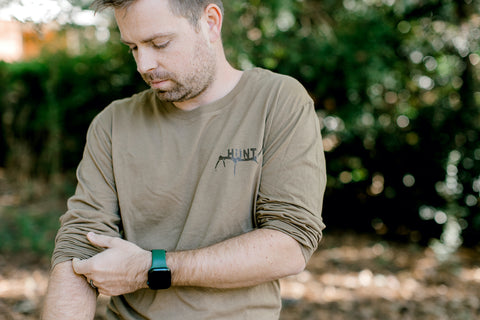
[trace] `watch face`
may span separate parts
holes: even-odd
[[[156,290],[161,289],[166,289],[170,287],[171,285],[171,273],[170,269],[163,267],[165,268],[153,268],[149,270],[148,275],[148,281],[147,283],[150,289]]]

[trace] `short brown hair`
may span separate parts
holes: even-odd
[[[224,10],[222,0],[168,0],[170,8],[175,15],[185,17],[194,27],[198,26],[198,22],[204,10],[208,5],[212,3],[217,5],[221,10],[223,16]],[[137,0],[93,0],[92,6],[97,12],[106,8],[126,8],[132,4]]]

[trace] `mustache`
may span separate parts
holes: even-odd
[[[145,73],[142,74],[143,79],[148,82],[157,80],[174,79],[174,75],[173,74],[168,72],[159,71],[153,70],[155,71],[152,71]]]

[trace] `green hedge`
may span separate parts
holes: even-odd
[[[72,56],[62,52],[43,56],[37,60],[12,64],[0,63],[0,71],[5,80],[0,93],[2,120],[1,124],[2,138],[0,142],[3,147],[0,162],[10,170],[12,175],[46,177],[71,169],[77,165],[83,150],[86,129],[93,117],[114,99],[126,96],[145,88],[141,79],[136,73],[133,61],[122,52],[117,55],[113,52]]]

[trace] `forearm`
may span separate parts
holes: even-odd
[[[305,266],[305,261],[299,245],[293,238],[281,232],[267,229],[259,229],[205,248],[195,250],[179,252],[167,252],[167,264],[172,271],[172,286],[195,286],[221,288],[233,288],[251,286],[270,281],[301,272]]]
[[[45,300],[42,318],[43,320],[72,319],[79,320],[94,319],[95,314],[97,293],[89,285],[83,276],[79,276],[73,272],[71,261],[66,261],[55,266],[51,274],[48,288]]]

